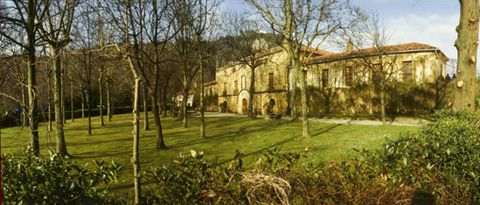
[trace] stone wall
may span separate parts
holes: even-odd
[[[332,113],[349,115],[364,114],[372,115],[378,112],[378,99],[374,84],[372,82],[372,73],[365,64],[365,59],[359,58],[349,59],[318,63],[308,66],[307,81],[309,104],[309,113],[313,116],[319,116],[328,113]],[[402,101],[401,105],[388,105],[392,112],[407,113],[418,112],[417,108],[405,108],[409,102],[423,103],[419,107],[426,110],[433,110],[439,103],[435,96],[441,94],[435,89],[446,76],[446,58],[433,51],[416,51],[393,54],[384,56],[385,62],[393,62],[393,69],[389,72],[392,76],[389,81],[388,100]],[[287,113],[288,103],[289,71],[286,52],[280,51],[263,57],[265,63],[255,70],[255,88],[253,104],[254,114],[265,114],[270,101],[274,100],[273,113],[282,114]],[[242,114],[247,114],[250,91],[251,70],[247,65],[236,64],[218,69],[216,75],[216,90],[218,94],[218,111],[232,112]],[[300,92],[298,89],[297,102],[298,110],[300,110]],[[323,86],[325,73],[328,72],[327,85]],[[352,73],[350,80],[346,78],[348,72]],[[406,70],[410,70],[411,76],[406,74]],[[419,92],[417,97],[411,92]],[[351,71],[346,71],[347,67],[351,67]],[[409,65],[412,69],[404,69]],[[224,101],[227,106],[222,108]],[[376,63],[371,58],[369,62]]]

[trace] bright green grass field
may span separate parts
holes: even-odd
[[[189,128],[183,128],[181,122],[170,118],[161,119],[167,150],[155,151],[155,140],[154,121],[150,120],[151,131],[141,131],[140,146],[141,165],[143,170],[148,170],[152,167],[156,167],[171,163],[179,152],[190,154],[190,150],[203,151],[208,159],[222,162],[232,159],[236,149],[243,153],[245,165],[251,166],[265,150],[279,147],[283,151],[303,152],[308,144],[308,160],[314,162],[332,160],[341,160],[355,154],[354,148],[374,148],[379,146],[387,139],[394,139],[403,134],[415,133],[420,127],[397,126],[351,125],[345,125],[310,122],[312,136],[309,140],[302,137],[301,122],[293,122],[285,120],[279,120],[267,121],[263,119],[252,119],[241,117],[228,117],[224,118],[206,118],[207,138],[199,138],[199,118],[189,118]],[[65,127],[65,134],[68,152],[73,156],[73,160],[84,163],[93,160],[115,161],[124,167],[119,176],[119,187],[128,187],[132,180],[130,178],[132,170],[130,163],[132,148],[131,122],[132,122],[131,114],[113,115],[113,122],[105,122],[105,126],[101,128],[98,116],[92,119],[93,135],[87,136],[87,119],[76,119],[73,123],[69,120]],[[25,148],[29,141],[27,128],[14,127],[1,130],[1,153],[19,153]],[[45,124],[41,124],[40,134],[41,150],[42,155],[47,154],[49,149],[54,150],[55,146],[55,132],[47,133]]]

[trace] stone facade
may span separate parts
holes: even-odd
[[[362,96],[351,97],[352,89],[361,82],[367,85],[372,83],[374,73],[365,66],[366,61],[375,63],[375,57],[373,49],[364,49],[340,53],[332,53],[324,51],[317,51],[315,57],[311,59],[307,66],[307,83],[309,99],[309,113],[313,115],[332,111],[325,109],[325,102],[329,103],[325,96],[332,96],[336,109],[332,112],[343,113],[367,112],[371,114],[375,112],[372,99],[375,93],[366,91]],[[397,82],[407,82],[418,85],[437,83],[438,78],[445,78],[447,57],[437,48],[428,45],[416,43],[405,44],[385,47],[383,58],[384,62],[388,62],[392,65],[388,73],[391,75],[391,80]],[[255,114],[265,114],[270,104],[273,113],[284,114],[288,109],[289,81],[289,64],[287,60],[287,53],[278,47],[269,50],[261,59],[264,63],[255,70],[255,79],[253,107]],[[205,85],[207,96],[218,96],[217,107],[213,105],[207,109],[225,112],[230,112],[242,114],[248,114],[249,90],[252,70],[247,66],[237,63],[217,69],[216,80]],[[356,106],[346,106],[349,101]]]

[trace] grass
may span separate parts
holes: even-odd
[[[310,122],[312,137],[308,139],[301,138],[301,122],[293,122],[285,120],[267,121],[263,119],[251,119],[239,117],[224,117],[220,118],[207,118],[207,138],[199,138],[199,118],[189,118],[189,128],[183,128],[181,122],[170,118],[161,119],[166,143],[168,149],[160,151],[155,150],[155,135],[153,119],[150,123],[152,130],[141,132],[140,149],[141,167],[145,170],[171,163],[178,153],[188,153],[192,150],[203,151],[208,159],[223,162],[232,159],[236,150],[241,151],[246,166],[252,166],[256,160],[265,150],[277,147],[284,151],[304,152],[305,146],[309,148],[307,153],[308,159],[312,162],[331,160],[341,160],[355,154],[352,147],[372,149],[379,146],[386,138],[392,139],[396,138],[401,134],[416,132],[418,127],[393,126],[345,125]],[[106,122],[105,126],[101,128],[98,117],[93,118],[93,136],[87,136],[87,119],[76,119],[73,123],[69,120],[65,127],[65,133],[68,151],[73,157],[74,161],[84,163],[93,160],[115,161],[124,167],[119,177],[118,187],[130,187],[132,169],[130,163],[132,149],[131,114],[114,115],[112,122]],[[19,153],[25,148],[29,141],[28,128],[13,127],[1,130],[1,153]],[[47,133],[45,124],[41,124],[40,133],[41,155],[48,154],[48,150],[55,150],[55,132]]]

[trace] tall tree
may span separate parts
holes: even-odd
[[[42,22],[43,19],[48,6],[48,1],[29,0],[27,1],[7,1],[2,7],[2,15],[0,15],[0,22],[1,24],[0,35],[7,40],[23,48],[28,58],[27,70],[28,80],[27,88],[28,96],[28,117],[30,133],[30,144],[34,153],[38,155],[40,151],[38,128],[37,104],[36,69],[36,46],[38,42],[38,32],[40,24],[37,22]],[[26,35],[26,39],[20,38]]]
[[[131,163],[133,168],[134,194],[134,204],[136,205],[140,203],[141,195],[140,164],[139,150],[140,130],[139,121],[140,117],[139,113],[140,101],[140,89],[142,78],[139,71],[141,70],[140,55],[140,49],[139,44],[141,40],[139,38],[143,28],[139,27],[135,24],[136,18],[133,8],[136,1],[130,0],[121,1],[113,0],[101,6],[111,15],[111,20],[115,25],[117,30],[121,32],[120,38],[124,41],[122,46],[115,44],[117,51],[121,53],[126,60],[128,64],[134,81],[133,86],[132,119],[133,117],[132,126],[133,126],[132,131],[133,142]]]
[[[310,137],[310,131],[308,117],[307,87],[306,76],[307,70],[306,65],[311,57],[315,55],[318,47],[333,33],[340,28],[347,12],[344,12],[350,8],[348,1],[336,0],[321,0],[317,1],[305,0],[286,0],[282,1],[260,0],[245,0],[258,11],[263,18],[270,26],[275,34],[280,35],[282,39],[282,46],[287,53],[291,67],[289,78],[290,78],[290,104],[292,119],[296,119],[296,105],[295,105],[297,81],[297,74],[301,74],[298,77],[301,94],[301,109],[303,125],[303,137]],[[311,49],[314,44],[316,48]]]
[[[460,22],[457,28],[458,37],[455,42],[455,46],[457,49],[458,56],[456,76],[456,86],[455,97],[453,106],[454,110],[460,110],[475,111],[475,98],[477,94],[478,86],[476,85],[477,75],[476,69],[477,67],[477,52],[478,46],[479,24],[479,16],[480,11],[479,2],[476,0],[460,0]]]
[[[249,101],[248,108],[248,117],[254,117],[253,110],[253,106],[255,91],[255,70],[264,63],[264,55],[262,55],[269,46],[267,41],[268,39],[263,39],[262,35],[260,35],[261,27],[256,21],[249,19],[249,15],[242,16],[236,15],[231,16],[229,24],[232,25],[232,31],[228,31],[228,33],[238,37],[228,42],[234,51],[235,59],[245,65],[250,69]],[[267,36],[268,38],[272,36]]]
[[[155,26],[145,23],[146,19],[147,5],[154,5],[153,10],[159,12],[154,12],[152,19],[159,22],[162,21],[166,5],[164,1],[137,1],[127,0],[125,1],[110,1],[105,8],[111,16],[112,22],[122,34],[122,38],[125,43],[121,46],[116,44],[117,50],[124,56],[130,68],[134,81],[133,118],[133,144],[132,161],[134,180],[135,199],[134,203],[139,205],[141,196],[140,166],[139,155],[139,115],[138,110],[139,106],[140,84],[143,81],[151,94],[156,89],[151,89],[152,84],[148,75],[146,67],[144,44],[146,29],[148,25],[156,28],[153,33],[159,36],[163,28],[160,23]],[[160,141],[157,141],[157,148],[166,146],[163,143],[163,135],[160,131]],[[157,131],[161,129],[160,118],[156,119]],[[159,53],[157,53],[157,59],[160,58]],[[153,49],[159,49],[155,45]],[[155,43],[160,43],[160,40]],[[154,113],[154,116],[159,116]],[[155,81],[158,81],[156,77]]]
[[[388,40],[388,36],[384,28],[382,28],[378,14],[374,13],[367,15],[362,15],[358,22],[353,26],[351,26],[343,32],[344,36],[342,44],[347,45],[346,52],[354,52],[361,56],[359,63],[363,68],[364,78],[369,77],[371,82],[374,86],[376,95],[380,102],[378,105],[379,106],[380,116],[383,124],[386,124],[386,90],[388,86],[393,84],[398,79],[394,76],[400,72],[400,70],[395,68],[397,64],[397,56],[389,54]],[[347,44],[343,43],[347,40]]]
[[[144,117],[144,126],[143,128],[145,131],[150,130],[149,122],[149,118],[148,111],[149,113],[148,104],[149,104],[148,99],[148,89],[146,85],[144,83],[142,86],[142,97]]]
[[[188,127],[188,99],[193,82],[199,71],[201,71],[201,67],[199,63],[202,57],[200,50],[202,49],[199,42],[202,42],[207,26],[210,26],[207,21],[211,20],[214,9],[217,5],[216,1],[196,0],[181,0],[173,2],[173,14],[172,16],[173,28],[176,33],[174,40],[175,48],[177,52],[180,65],[180,75],[182,79],[182,94],[183,98],[182,103],[183,126]]]
[[[71,41],[70,34],[74,18],[75,8],[78,4],[78,0],[67,0],[63,1],[59,0],[53,0],[48,6],[46,10],[45,20],[44,20],[39,28],[43,40],[48,44],[50,55],[53,61],[54,77],[54,97],[56,132],[57,141],[56,152],[63,156],[67,156],[68,154],[65,140],[63,122],[62,107],[61,96],[63,92],[62,77],[62,67],[61,59],[62,51]]]

